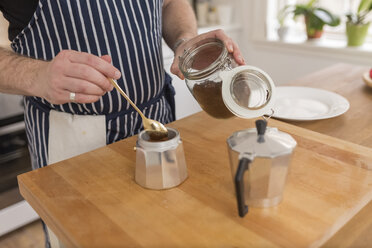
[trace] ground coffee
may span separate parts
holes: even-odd
[[[222,98],[222,82],[205,81],[205,82],[199,84],[195,84],[193,88],[193,94],[196,99],[203,110],[213,117],[221,119],[226,119],[232,117],[233,115],[228,109],[225,105]]]

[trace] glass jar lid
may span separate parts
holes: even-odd
[[[271,111],[274,101],[273,101],[275,94],[275,86],[272,80],[267,73],[256,67],[245,65],[244,66],[240,66],[229,71],[224,71],[220,73],[220,76],[223,81],[222,86],[222,98],[227,108],[234,114],[242,118],[254,118],[271,113]]]

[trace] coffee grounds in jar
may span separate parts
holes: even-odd
[[[196,99],[203,110],[213,117],[221,119],[226,119],[232,117],[233,115],[228,109],[225,105],[222,98],[222,82],[205,81],[205,82],[199,84],[195,84],[193,88],[193,94]]]

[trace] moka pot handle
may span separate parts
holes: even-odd
[[[239,160],[239,162],[238,169],[237,169],[234,180],[235,182],[235,186],[237,202],[238,209],[239,215],[240,217],[244,217],[247,213],[248,211],[248,207],[245,203],[244,184],[244,175],[245,171],[249,170],[249,165],[252,161],[249,159],[245,157],[244,157]]]

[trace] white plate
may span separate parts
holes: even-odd
[[[274,106],[274,117],[287,120],[298,120],[302,121],[326,119],[338,116],[344,113],[348,110],[350,105],[348,100],[336,93],[320,89],[307,87],[300,87],[282,86],[280,87],[276,87],[276,98]]]

